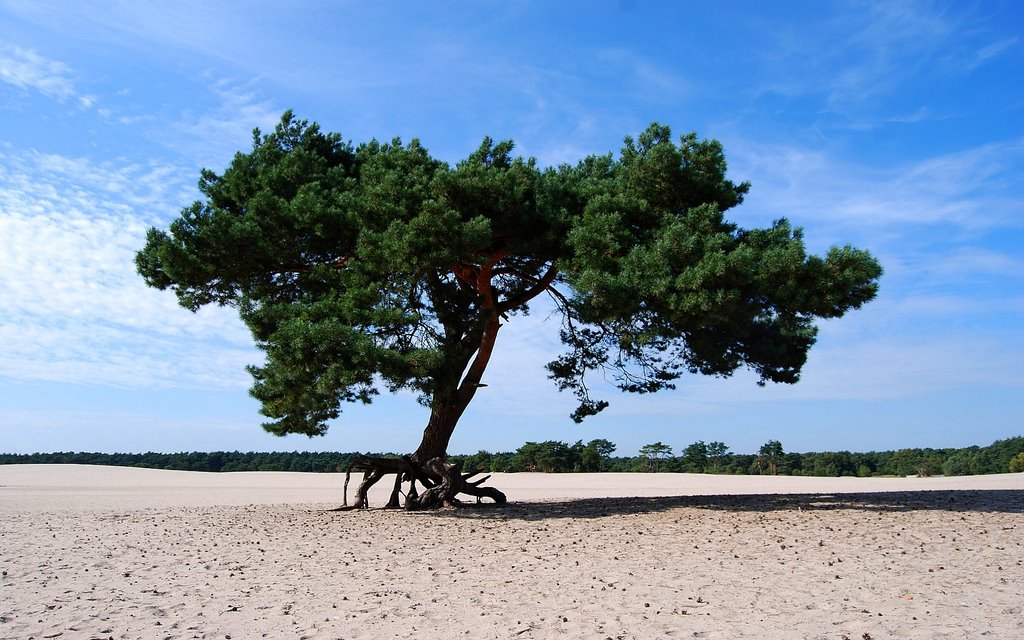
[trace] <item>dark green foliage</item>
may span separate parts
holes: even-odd
[[[586,369],[608,369],[622,390],[643,393],[669,388],[683,372],[727,376],[744,365],[757,373],[761,382],[795,383],[816,336],[814,317],[836,317],[874,298],[881,268],[866,252],[847,247],[832,249],[825,258],[805,254],[801,231],[782,219],[767,229],[744,230],[725,220],[722,213],[741,202],[750,185],[727,181],[721,146],[715,141],[698,141],[693,133],[673,144],[668,128],[653,124],[635,142],[628,138],[620,161],[591,157],[574,170],[589,195],[581,217],[573,222],[562,267],[575,294],[568,305],[563,340],[572,349],[548,367],[562,388],[575,390],[581,401],[575,420],[603,409],[606,403],[592,400],[582,377]]]
[[[608,459],[615,450],[616,445],[605,439],[596,439],[591,441],[585,446],[581,452],[581,470],[588,472],[596,472],[604,470]]]
[[[642,446],[639,451],[640,457],[646,461],[645,470],[650,471],[657,472],[661,469],[663,460],[671,458],[673,454],[671,446],[665,444],[659,441]]]
[[[428,405],[440,389],[450,392],[481,342],[485,301],[452,270],[463,261],[477,262],[499,250],[522,255],[494,284],[506,315],[526,308],[517,301],[533,288],[553,259],[551,234],[565,232],[547,213],[561,210],[549,203],[541,207],[541,174],[529,162],[509,158],[510,144],[487,142],[454,170],[433,158],[416,142],[367,143],[356,148],[287,113],[271,135],[255,134],[252,152],[238,155],[222,176],[204,170],[199,186],[207,199],[184,210],[167,232],[151,229],[146,246],[137,256],[137,267],[150,286],[173,289],[182,305],[191,309],[210,303],[235,305],[267,357],[265,365],[249,367],[255,381],[251,394],[261,401],[263,413],[274,420],[264,426],[274,433],[322,434],[339,412],[341,402],[371,402],[378,378],[391,390],[410,388],[421,393]]]
[[[997,441],[987,447],[971,447],[955,451],[941,465],[941,472],[947,475],[969,475],[995,473],[1002,473],[1015,471],[1011,466],[1014,460],[1024,454],[1024,436]]]
[[[710,453],[709,446],[701,440],[686,447],[683,453],[683,471],[691,473],[703,473],[708,467]]]
[[[729,447],[722,442],[718,441],[713,441],[707,444],[707,454],[711,467],[712,472],[717,473],[721,471],[723,462],[727,454]]]
[[[978,466],[979,459],[977,446],[972,448],[958,451],[949,457],[942,465],[942,473],[948,476],[973,475],[978,472],[979,464]]]
[[[758,469],[759,473],[767,473],[775,476],[779,471],[779,466],[783,461],[784,452],[781,443],[776,440],[769,440],[759,450],[757,461]]]
[[[530,299],[548,292],[562,314],[565,353],[547,366],[552,380],[578,396],[577,422],[608,405],[590,396],[586,372],[602,369],[624,391],[643,393],[669,388],[685,372],[727,376],[742,366],[757,372],[760,381],[795,383],[815,338],[815,318],[836,318],[874,298],[882,268],[867,252],[849,247],[833,248],[823,257],[805,254],[802,232],[781,219],[768,229],[742,229],[724,219],[723,213],[741,202],[750,185],[728,181],[722,146],[689,133],[674,143],[668,128],[654,123],[635,140],[627,138],[620,157],[591,156],[575,164],[540,171],[532,160],[511,157],[512,143],[487,140],[455,168],[433,158],[416,140],[351,144],[287,113],[271,134],[254,133],[252,151],[238,154],[222,175],[204,169],[198,185],[205,198],[183,210],[167,231],[152,229],[135,262],[148,285],[174,291],[181,305],[193,310],[207,304],[234,305],[266,356],[265,364],[249,368],[270,432],[322,435],[344,402],[371,402],[379,387],[414,390],[433,411],[418,456],[443,454],[456,423],[478,386],[501,322],[527,310]]]
[[[784,453],[778,467],[779,474],[831,476],[909,475],[952,475],[998,473],[1024,471],[1024,437],[1020,436],[997,441],[986,447],[973,446],[961,449],[904,449],[897,451],[854,453],[843,451],[835,452]],[[94,464],[199,471],[292,471],[333,472],[345,469],[356,453],[316,452],[256,452],[219,452],[148,453],[142,454],[66,452],[23,454],[0,454],[0,464]],[[533,470],[546,470],[555,472],[596,471],[628,472],[650,470],[651,462],[649,457],[610,457],[616,446],[606,439],[595,439],[584,445],[581,441],[571,446],[564,442],[526,443],[516,452],[491,453],[483,451],[470,455],[451,456],[451,461],[461,464],[465,471],[513,472],[530,470],[522,462],[532,460]],[[757,455],[727,453],[725,444],[712,442],[707,445],[710,452],[714,445],[722,445],[718,472],[732,474],[758,473]],[[673,459],[669,445],[654,443],[651,453],[658,452],[660,471],[684,471],[685,455]],[[589,468],[584,462],[589,449],[601,456],[601,469]],[[369,454],[392,457],[398,454]]]
[[[462,468],[465,472],[481,470],[501,472],[600,472],[608,466],[611,453],[616,449],[615,445],[606,439],[595,439],[584,445],[581,440],[570,446],[562,441],[527,442],[514,453],[502,453],[494,454],[484,451],[468,456],[450,456],[457,461],[461,458]]]
[[[546,441],[544,442],[527,442],[517,450],[514,463],[517,470],[532,472],[565,472],[577,470],[580,462],[580,457],[583,447],[581,443],[571,447],[566,443],[558,441]]]
[[[892,475],[903,476],[912,475],[925,476],[938,475],[944,472],[944,464],[957,452],[953,450],[909,449],[902,449],[886,455],[884,461],[880,466],[880,473],[884,475]]]
[[[68,452],[24,454],[0,454],[0,464],[79,464],[121,466],[176,470],[212,472],[257,471],[285,471],[332,472],[345,470],[355,453],[313,452],[235,452],[203,452],[159,453],[149,452],[145,454]]]

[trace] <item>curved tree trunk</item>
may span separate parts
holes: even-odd
[[[447,371],[436,383],[431,405],[431,413],[419,447],[412,455],[399,458],[371,458],[360,456],[350,465],[346,478],[345,504],[347,509],[348,474],[355,468],[364,471],[364,479],[357,491],[354,508],[367,508],[367,490],[385,475],[396,473],[396,481],[387,507],[399,507],[401,482],[410,482],[404,506],[409,509],[450,506],[458,503],[457,495],[463,493],[474,496],[478,502],[487,497],[498,504],[505,504],[506,496],[496,488],[479,486],[491,476],[469,482],[478,472],[463,474],[446,462],[448,445],[457,423],[480,387],[482,377],[491,357],[503,315],[549,289],[558,272],[557,264],[552,262],[544,275],[534,281],[532,286],[501,302],[491,284],[496,265],[507,256],[506,250],[496,250],[479,266],[462,263],[453,264],[452,271],[461,285],[479,294],[483,313],[478,324],[469,331],[464,323],[444,326],[450,341],[447,345]],[[422,495],[416,491],[417,481],[426,488]]]
[[[496,488],[479,486],[486,478],[472,482],[467,482],[476,472],[465,475],[446,462],[448,446],[456,425],[481,385],[480,380],[489,360],[500,325],[498,313],[492,307],[479,335],[479,344],[472,361],[461,380],[454,379],[451,388],[435,391],[429,420],[424,430],[420,445],[412,455],[399,458],[373,458],[360,456],[349,466],[348,473],[356,469],[364,471],[364,478],[356,492],[353,509],[368,507],[367,491],[387,474],[396,473],[395,485],[386,507],[395,508],[400,506],[399,496],[402,480],[409,482],[410,489],[406,495],[405,509],[444,507],[458,504],[457,494],[464,493],[474,496],[478,502],[486,496],[498,504],[506,503],[506,496]],[[426,489],[421,496],[415,488],[418,481]],[[459,368],[460,372],[469,356],[473,356],[475,352],[470,352]],[[344,508],[347,508],[347,476]]]
[[[465,410],[465,406],[460,406],[456,399],[443,399],[435,397],[432,409],[419,446],[411,457],[423,463],[434,458],[444,458],[447,454],[447,449],[452,435],[460,417]]]

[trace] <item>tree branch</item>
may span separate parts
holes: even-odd
[[[491,356],[500,324],[500,311],[495,299],[495,294],[491,284],[494,266],[508,254],[507,250],[501,249],[491,253],[486,262],[475,271],[475,289],[484,299],[482,307],[487,311],[488,316],[480,338],[480,342],[475,356],[458,389],[459,402],[464,406],[468,404],[475,394]],[[465,272],[467,265],[459,263],[459,267]]]
[[[546,273],[529,289],[521,293],[506,300],[498,306],[498,313],[505,313],[529,301],[544,291],[549,289],[554,281],[558,273],[557,262],[553,260]],[[533,279],[520,273],[518,274],[525,279]]]
[[[303,264],[301,265],[288,265],[276,271],[272,272],[274,275],[278,275],[288,273],[309,273],[315,267],[321,265],[313,265]],[[354,256],[348,255],[340,257],[330,264],[324,265],[334,269],[344,269]]]

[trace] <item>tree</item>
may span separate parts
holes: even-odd
[[[776,475],[778,471],[778,466],[782,459],[784,454],[783,448],[780,442],[776,440],[770,440],[760,447],[758,455],[758,465],[759,473],[764,473],[765,466],[767,466],[768,472],[772,475]]]
[[[547,441],[539,443],[527,442],[516,451],[517,466],[527,471],[551,473],[572,471],[574,464],[573,448],[561,441]]]
[[[581,466],[583,471],[597,472],[602,471],[607,460],[616,448],[615,444],[605,439],[593,439],[581,450]]]
[[[874,298],[882,269],[869,253],[848,246],[832,248],[823,258],[805,253],[802,231],[782,219],[765,229],[744,229],[725,220],[723,212],[741,203],[750,185],[728,181],[721,144],[689,134],[674,142],[668,128],[654,123],[635,140],[627,138],[620,156],[590,156],[576,164],[541,170],[532,159],[512,158],[513,142],[489,140],[453,167],[432,157],[418,141],[368,142],[357,147],[287,112],[271,134],[254,131],[252,151],[237,154],[222,175],[203,169],[198,184],[204,198],[185,208],[166,230],[151,228],[135,263],[147,285],[173,291],[181,305],[194,311],[208,303],[235,307],[265,354],[265,363],[249,367],[268,432],[322,435],[347,402],[369,403],[382,390],[413,390],[430,412],[419,447],[408,457],[412,476],[431,487],[416,504],[449,503],[468,485],[443,461],[458,421],[479,390],[502,324],[528,312],[532,300],[546,293],[561,316],[564,353],[548,365],[549,377],[580,400],[571,417],[578,422],[609,405],[590,396],[588,372],[602,372],[624,391],[647,393],[669,388],[685,373],[727,376],[744,366],[757,374],[760,383],[796,383],[816,334],[815,319],[839,317]]]
[[[490,469],[493,460],[493,456],[489,451],[481,450],[474,454],[466,457],[462,464],[463,471],[467,473],[478,470],[486,470]]]
[[[889,457],[886,471],[890,474],[900,476],[908,476],[916,473],[923,459],[922,451],[908,448],[904,448],[894,452]]]
[[[683,459],[685,471],[693,473],[703,473],[708,465],[709,451],[708,445],[702,441],[698,441],[688,446],[687,446],[683,453]]]
[[[662,459],[667,457],[672,456],[672,450],[670,446],[659,442],[644,445],[639,451],[640,455],[647,459],[647,470],[655,472],[659,470]]]
[[[973,475],[977,473],[978,452],[977,447],[959,450],[947,459],[942,466],[942,473],[947,476]],[[922,474],[918,469],[918,475],[933,475],[931,474]]]
[[[713,471],[717,473],[721,471],[722,463],[727,454],[729,447],[720,441],[715,441],[708,443],[707,450],[708,458],[710,459]]]

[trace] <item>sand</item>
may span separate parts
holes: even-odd
[[[343,477],[336,474],[258,473],[213,474],[86,466],[0,465],[0,638],[600,638],[1022,638],[1024,629],[1024,474],[955,478],[859,479],[707,476],[684,474],[495,474],[491,483],[508,492],[510,506],[423,513],[392,511],[336,512]],[[371,492],[371,505],[382,505],[387,488]]]

